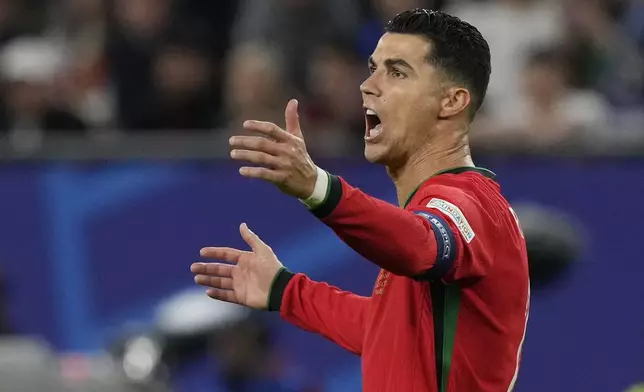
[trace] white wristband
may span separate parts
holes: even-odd
[[[304,199],[299,199],[302,203],[306,205],[310,210],[322,204],[326,199],[328,191],[329,182],[329,178],[328,173],[324,170],[316,166],[317,173],[317,177],[313,192],[308,198]]]

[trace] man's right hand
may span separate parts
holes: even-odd
[[[233,149],[230,156],[234,159],[250,163],[253,166],[245,166],[240,168],[240,174],[245,177],[264,180],[277,185],[279,189],[288,194],[305,200],[313,194],[318,176],[320,172],[307,151],[300,125],[298,113],[298,104],[296,100],[290,100],[285,110],[286,130],[273,123],[257,121],[247,121],[243,124],[245,129],[257,133],[262,136],[233,136],[230,140],[230,144]]]
[[[251,247],[252,251],[244,251],[236,249],[223,247],[211,247],[203,248],[200,253],[202,257],[227,262],[233,264],[215,263],[204,263],[200,262],[192,264],[191,270],[195,275],[195,283],[209,288],[205,291],[210,298],[247,306],[251,308],[264,310],[268,308],[268,302],[272,284],[276,276],[283,267],[270,247],[248,228],[246,224],[241,224],[240,229],[241,235],[245,242]]]

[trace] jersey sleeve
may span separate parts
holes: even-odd
[[[494,244],[498,241],[499,225],[493,206],[484,204],[485,202],[456,187],[440,186],[434,186],[419,194],[415,201],[410,204],[409,209],[414,213],[426,219],[431,227],[436,239],[438,251],[436,264],[433,270],[428,271],[426,276],[431,279],[440,279],[447,283],[479,278],[485,276],[494,263]]]
[[[355,354],[361,355],[366,326],[366,319],[371,298],[361,296],[341,290],[326,283],[314,282],[302,273],[295,274],[283,269],[278,275],[272,288],[269,300],[269,310],[278,311],[284,320],[307,331],[317,333]]]
[[[363,257],[382,268],[396,275],[416,277],[433,266],[436,255],[436,245],[435,238],[426,220],[410,212],[366,194],[359,189],[353,187],[340,177],[330,175],[330,185],[327,199],[323,204],[312,210],[313,214],[334,231],[341,240]]]
[[[329,194],[324,204],[311,211],[323,222],[333,229],[340,239],[365,258],[392,273],[417,279],[431,279],[456,280],[484,275],[494,259],[490,248],[493,240],[488,239],[497,231],[490,224],[489,216],[482,205],[457,188],[448,186],[434,185],[421,188],[407,208],[403,209],[368,195],[350,185],[340,177],[330,175]]]

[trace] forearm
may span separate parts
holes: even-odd
[[[307,331],[319,334],[357,355],[361,355],[367,313],[371,298],[356,295],[352,293],[340,290],[325,283],[315,282],[302,274],[294,274],[284,269],[278,276],[272,288],[269,303],[269,311],[279,311],[283,319]]]
[[[348,245],[368,260],[395,274],[414,277],[421,275],[433,267],[437,256],[437,242],[431,223],[426,219],[366,194],[358,189],[351,186],[336,176],[329,176],[330,181],[325,201],[312,210],[313,214],[330,227]]]

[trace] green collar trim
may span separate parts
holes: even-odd
[[[496,178],[496,174],[489,170],[485,168],[479,167],[472,167],[464,166],[462,167],[457,167],[444,170],[434,174],[418,185],[413,191],[407,199],[405,203],[403,208],[406,208],[423,183],[432,178],[439,175],[446,174],[459,174],[467,172],[477,172],[486,177],[495,180]]]

